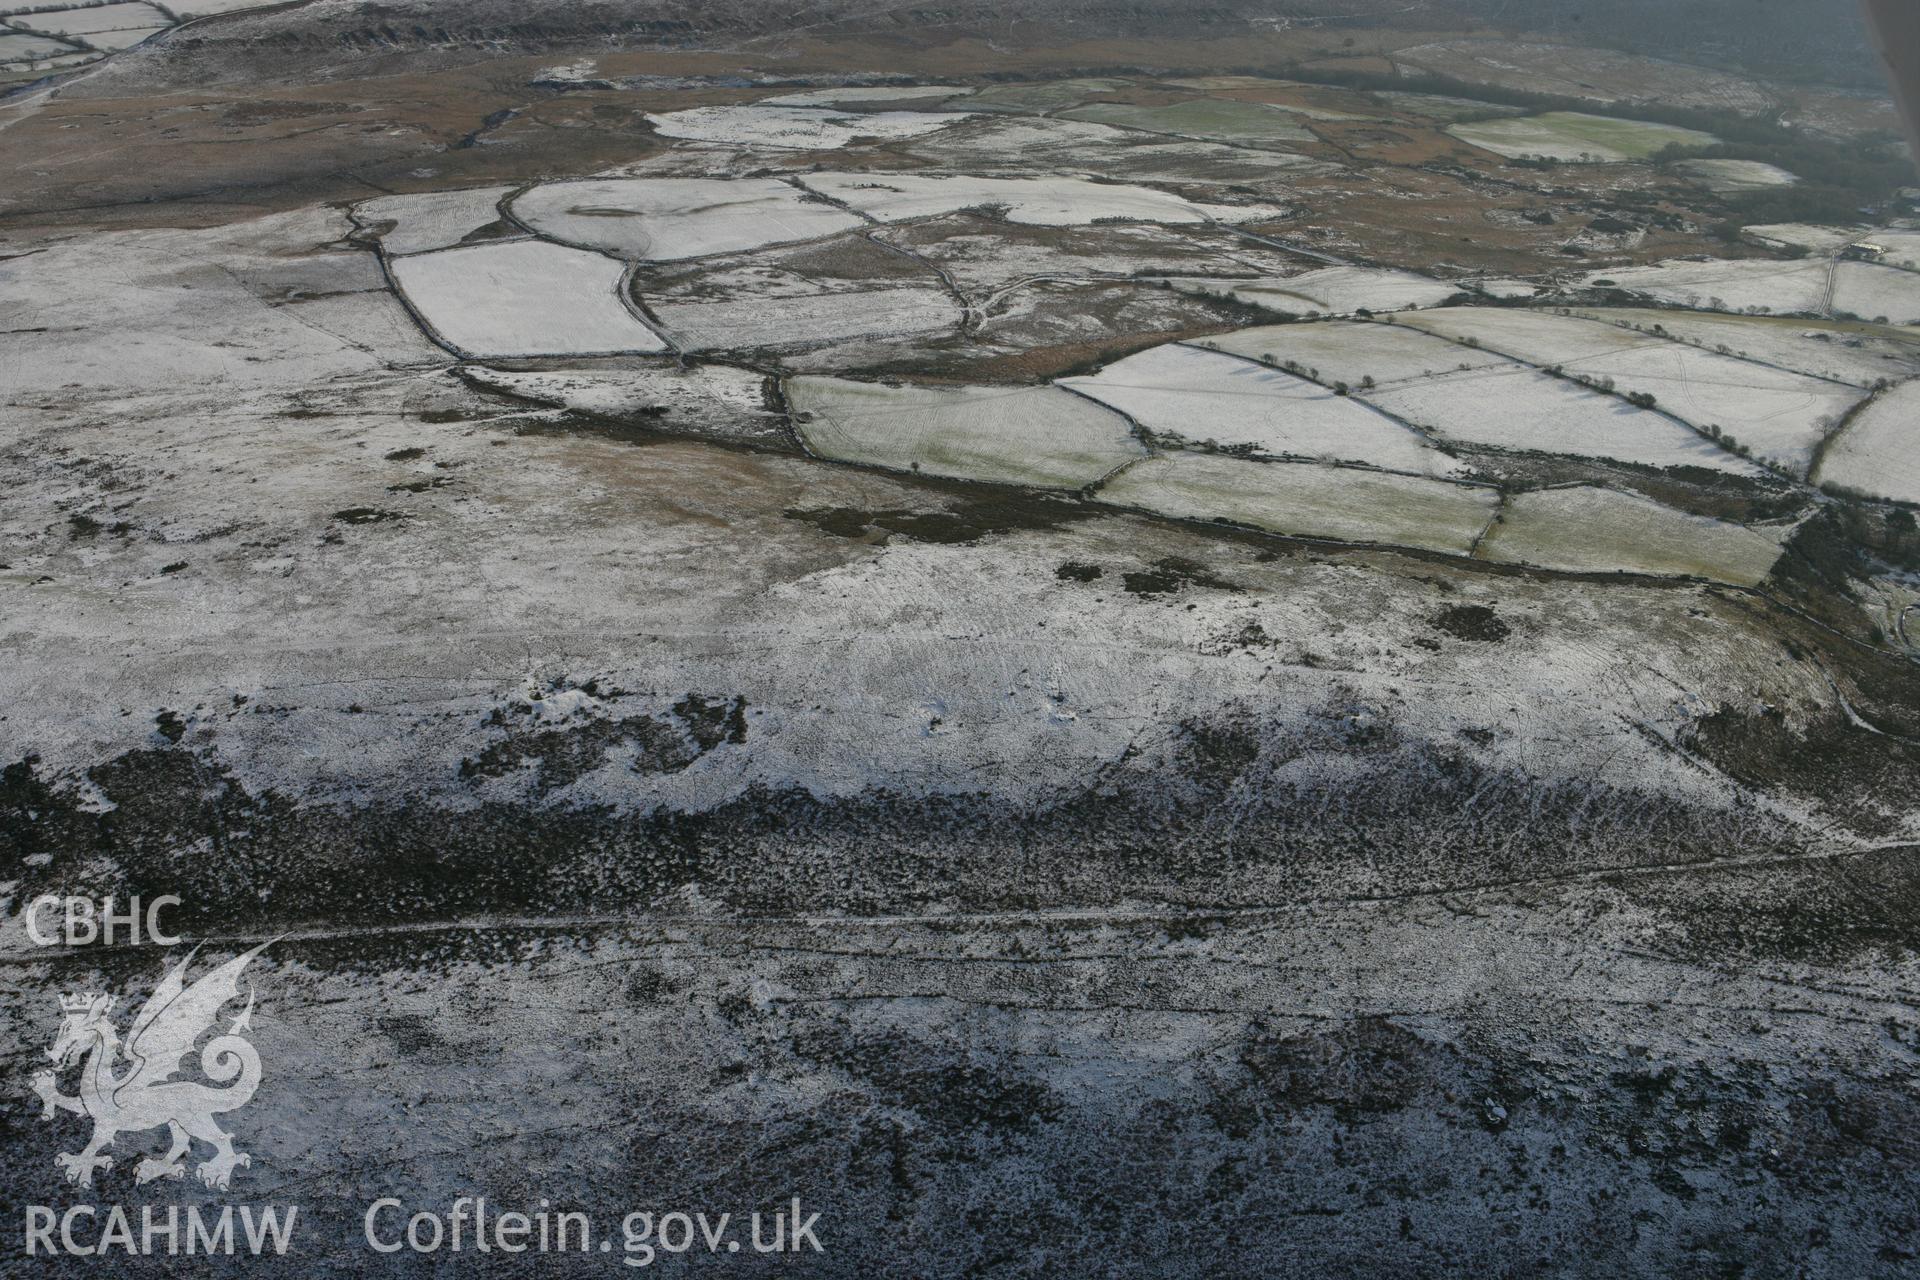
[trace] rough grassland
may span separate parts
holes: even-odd
[[[1096,495],[1099,500],[1179,518],[1233,523],[1296,536],[1404,546],[1465,556],[1496,510],[1499,494],[1493,489],[1309,463],[1263,463],[1214,454],[1180,452],[1138,463],[1103,486]]]
[[[1492,561],[1577,572],[1624,572],[1697,577],[1744,587],[1763,581],[1780,555],[1784,530],[1771,534],[1678,511],[1636,494],[1588,486],[1528,492],[1512,497],[1479,548],[1479,556]]]

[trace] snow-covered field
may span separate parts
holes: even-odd
[[[261,385],[305,385],[364,370],[377,355],[321,326],[303,322],[294,304],[306,308],[330,295],[336,323],[355,313],[377,328],[377,318],[390,303],[371,253],[331,248],[350,230],[344,216],[331,209],[308,209],[201,231],[153,230],[109,232],[45,245],[31,253],[0,260],[0,329],[5,329],[5,400],[84,388],[118,397],[141,397],[167,386],[192,387],[196,393],[230,397]],[[0,428],[25,425],[20,415],[0,412]],[[412,355],[417,344],[395,354]]]
[[[805,107],[755,105],[700,107],[646,117],[661,135],[672,138],[755,147],[806,150],[842,148],[860,138],[903,139],[944,128],[966,118],[966,113],[938,113],[903,111],[848,113]]]
[[[103,52],[115,52],[130,48],[167,29],[164,25],[138,28],[97,31],[74,37]]]
[[[73,46],[39,36],[12,32],[0,34],[0,62],[12,63],[16,62],[25,63],[72,54],[76,52]]]
[[[1636,393],[1655,396],[1659,408],[1702,430],[1715,427],[1734,436],[1757,455],[1802,476],[1820,442],[1861,397],[1859,389],[1587,319],[1548,312],[1493,308],[1448,308],[1407,317],[1407,325],[1508,355],[1539,368],[1560,367],[1569,375],[1611,382],[1621,396]]]
[[[1786,529],[1763,531],[1678,511],[1637,494],[1590,486],[1577,486],[1519,493],[1509,499],[1498,522],[1488,532],[1477,553],[1487,560],[1574,572],[1623,572],[1698,577],[1741,586],[1752,586],[1764,579],[1780,556]]]
[[[377,239],[388,254],[397,255],[454,247],[474,233],[501,221],[499,201],[515,189],[507,186],[490,186],[461,190],[378,197],[355,205],[352,213],[357,224]],[[392,223],[391,229],[382,229],[385,223]]]
[[[869,108],[874,104],[926,100],[935,102],[969,95],[975,91],[967,87],[947,85],[882,86],[842,86],[796,92],[759,100],[756,105],[860,110]]]
[[[1920,324],[1920,273],[1872,263],[1846,261],[1835,265],[1832,309],[1836,314],[1856,317],[1864,320],[1905,325]]]
[[[1817,483],[1837,485],[1885,499],[1920,505],[1920,381],[1908,381],[1883,393],[1863,410],[1827,446],[1813,477]]]
[[[1114,78],[1082,77],[1024,83],[990,84],[969,97],[967,105],[970,110],[1016,114],[1035,114],[1054,111],[1080,103],[1091,97],[1128,88],[1129,80]]]
[[[1734,437],[1757,457],[1796,475],[1804,475],[1822,441],[1863,396],[1858,388],[1749,362],[1678,343],[1598,357],[1581,363],[1576,370],[1591,377],[1612,379],[1621,394],[1638,393],[1655,396],[1658,408],[1706,432],[1714,428]]]
[[[1103,224],[1096,227],[1026,231],[964,214],[931,222],[883,229],[877,239],[904,249],[945,271],[962,290],[989,292],[1040,278],[1134,280],[1140,271],[1244,276],[1253,271],[1285,269],[1284,255],[1247,244],[1227,231],[1150,223]]]
[[[149,31],[171,25],[171,19],[153,6],[143,3],[114,3],[17,14],[8,19],[13,24],[56,35],[76,35],[91,40],[95,34],[140,29]]]
[[[446,249],[392,259],[391,271],[407,300],[442,342],[471,357],[651,353],[666,350],[666,343],[631,312],[622,297],[626,267],[602,255],[537,241],[521,241]]]
[[[1492,352],[1539,367],[1559,364],[1571,367],[1599,357],[1662,345],[1660,340],[1625,329],[1540,310],[1465,306],[1423,311],[1400,318],[1398,324],[1478,350]]]
[[[1084,225],[1111,218],[1182,224],[1216,221],[1257,221],[1276,215],[1273,206],[1237,206],[1197,203],[1151,188],[1067,178],[986,178],[967,176],[939,177],[910,174],[825,172],[800,175],[800,179],[810,188],[884,222],[896,222],[981,207],[1003,207],[1008,220],[1035,225]]]
[[[1507,365],[1396,384],[1360,394],[1364,399],[1447,440],[1502,449],[1613,459],[1655,467],[1691,466],[1751,475],[1755,468],[1721,450],[1699,434],[1669,418],[1521,365]]]
[[[830,459],[964,479],[1079,490],[1146,452],[1123,417],[1072,393],[1053,387],[978,387],[954,389],[862,382],[832,377],[796,377],[785,385],[798,430],[811,452]]]
[[[979,116],[959,127],[930,134],[905,146],[941,169],[981,175],[1028,175],[1041,168],[1062,175],[1078,174],[1143,181],[1178,182],[1212,186],[1284,182],[1291,178],[1338,171],[1338,164],[1288,151],[1249,148],[1187,139],[1175,140],[1088,121],[1019,115]]]
[[[1351,315],[1359,311],[1397,311],[1438,305],[1462,291],[1458,286],[1406,271],[1334,265],[1284,277],[1236,282],[1196,279],[1172,279],[1175,287],[1202,294],[1232,298],[1279,312],[1295,314]]]
[[[1718,141],[1712,135],[1674,126],[1570,112],[1550,112],[1535,116],[1463,123],[1450,126],[1447,131],[1457,138],[1506,158],[1542,158],[1566,161],[1620,162],[1646,159],[1669,146],[1705,147]]]
[[[1884,378],[1896,380],[1920,374],[1920,337],[1844,322],[1631,308],[1581,308],[1574,313],[1596,321],[1620,325],[1765,364],[1865,388]]]
[[[1825,303],[1830,265],[1822,260],[1779,261],[1756,259],[1700,261],[1670,261],[1642,267],[1621,267],[1595,273],[1584,282],[1591,287],[1616,287],[1665,302],[1697,309],[1771,314],[1818,313]]]
[[[1228,522],[1294,536],[1413,547],[1465,556],[1493,516],[1499,500],[1498,490],[1415,477],[1309,463],[1271,463],[1197,452],[1177,452],[1140,462],[1108,481],[1095,495],[1098,500],[1182,519]]]
[[[533,188],[512,200],[511,214],[540,235],[565,243],[602,250],[633,260],[678,260],[826,237],[865,225],[859,217],[827,204],[808,199],[792,185],[773,179],[615,179],[547,183]]]
[[[1799,180],[1797,176],[1779,167],[1761,162],[1725,159],[1695,159],[1680,161],[1674,167],[1677,172],[1719,194],[1732,194],[1795,185]]]
[[[197,17],[221,14],[271,5],[279,0],[182,0],[179,4],[171,5],[172,11],[184,21]]]
[[[1333,320],[1257,327],[1201,340],[1201,345],[1286,368],[1299,367],[1313,380],[1329,385],[1342,382],[1357,388],[1370,379],[1378,385],[1504,363],[1502,355],[1470,349],[1404,325]]]
[[[1878,260],[1881,264],[1911,271],[1920,271],[1920,230],[1882,229],[1860,237],[1881,246],[1886,251],[1885,256]]]
[[[940,288],[906,287],[860,291],[835,291],[801,295],[745,297],[714,302],[649,300],[651,310],[675,345],[686,351],[819,346],[861,337],[935,332],[956,328],[963,316],[951,294]]]
[[[1427,476],[1460,476],[1469,471],[1463,464],[1427,444],[1420,436],[1365,405],[1304,380],[1235,356],[1177,344],[1149,349],[1105,368],[1097,376],[1066,379],[1061,383],[1127,414],[1156,437],[1175,437],[1192,443],[1251,448],[1267,456],[1362,464]]]
[[[1742,228],[1741,237],[1771,247],[1803,250],[1815,254],[1827,254],[1859,239],[1869,238],[1863,230],[1799,223],[1749,225]]]

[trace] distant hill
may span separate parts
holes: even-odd
[[[1876,88],[1885,84],[1867,36],[1857,0],[1431,0],[1433,10],[1507,28],[1588,40],[1636,53],[1711,64],[1738,65],[1774,76]],[[1405,10],[1405,5],[1375,5],[1380,11]]]
[[[207,71],[206,57],[223,73],[295,75],[398,55],[447,59],[616,48],[745,50],[800,38],[926,50],[970,39],[1002,51],[1091,43],[1156,42],[1173,58],[1185,42],[1241,43],[1250,62],[1283,61],[1345,31],[1549,36],[1682,61],[1749,68],[1772,76],[1867,88],[1884,86],[1855,0],[901,0],[556,0],[531,6],[519,0],[311,0],[189,26],[144,49],[123,76],[196,79]],[[1114,56],[1138,57],[1137,48]]]

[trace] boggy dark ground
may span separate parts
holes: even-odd
[[[119,1274],[436,1274],[432,1258],[367,1250],[360,1215],[382,1194],[443,1213],[456,1195],[485,1193],[500,1210],[548,1197],[609,1225],[630,1208],[768,1211],[800,1195],[828,1248],[800,1264],[822,1275],[1562,1275],[1893,1276],[1910,1273],[1920,1187],[1920,1023],[1909,980],[1920,893],[1909,850],[1822,841],[1758,809],[1702,812],[1676,802],[1489,772],[1381,721],[1329,712],[1285,742],[1232,719],[1176,725],[1171,767],[1115,768],[1102,784],[1014,811],[992,796],[818,798],[754,790],[711,812],[626,815],[538,803],[452,811],[426,802],[325,806],[248,792],[192,733],[91,770],[109,813],[16,761],[0,781],[0,823],[19,890],[183,896],[177,922],[214,963],[251,938],[280,937],[254,970],[267,1085],[231,1125],[257,1160],[225,1198],[182,1183],[135,1189],[129,1172],[148,1135],[128,1135],[93,1193],[63,1187],[50,1155],[79,1145],[79,1121],[45,1125],[23,1087],[0,1110],[9,1204],[301,1203],[298,1264],[145,1260]],[[746,706],[722,695],[692,695],[649,723],[508,731],[474,771],[538,761],[539,776],[629,734],[640,774],[754,744]],[[177,952],[88,948],[8,957],[6,1079],[40,1070],[60,989],[117,990],[130,1012]],[[464,1256],[476,1274],[590,1274],[615,1258]],[[1303,758],[1354,766],[1347,781],[1303,788],[1277,776]],[[1494,644],[1488,618],[1455,610],[1435,625]],[[759,1275],[770,1259],[691,1256],[676,1263]]]

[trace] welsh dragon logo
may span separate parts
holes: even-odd
[[[261,944],[187,985],[184,980],[192,955],[169,970],[133,1021],[123,1053],[119,1038],[109,1018],[114,997],[93,993],[61,996],[64,1019],[49,1055],[60,1071],[83,1059],[77,1097],[59,1093],[54,1070],[36,1074],[32,1087],[44,1103],[43,1118],[52,1119],[58,1109],[91,1118],[95,1129],[82,1152],[55,1156],[70,1182],[90,1188],[95,1170],[112,1168],[113,1159],[101,1153],[121,1134],[166,1126],[171,1146],[160,1159],[142,1158],[136,1169],[136,1183],[182,1178],[194,1139],[211,1147],[214,1154],[196,1167],[196,1176],[210,1188],[226,1190],[235,1167],[250,1165],[250,1156],[234,1151],[233,1138],[216,1124],[213,1117],[245,1106],[255,1094],[261,1078],[260,1057],[244,1033],[250,1029],[254,997],[250,986],[245,1008],[199,1052],[199,1067],[211,1084],[171,1078],[183,1068],[203,1034],[214,1029],[223,1008],[236,998],[243,968],[268,944]]]

